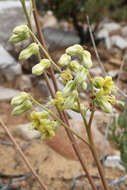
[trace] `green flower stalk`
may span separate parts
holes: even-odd
[[[34,43],[33,43],[29,45],[26,49],[22,50],[19,56],[19,60],[25,60],[29,58],[33,55],[35,55],[39,52],[39,48],[38,44]]]
[[[18,26],[13,30],[13,34],[9,40],[9,42],[13,43],[17,43],[23,41],[24,40],[28,40],[30,36],[29,29],[26,25],[20,25],[22,26]]]
[[[32,69],[32,74],[39,76],[43,74],[45,70],[49,68],[51,64],[49,60],[47,59],[43,59],[39,62],[41,63],[36,64]]]
[[[60,58],[58,62],[58,64],[62,66],[66,66],[70,63],[71,59],[71,56],[67,54],[63,54]]]
[[[23,103],[17,106],[13,109],[12,114],[13,116],[17,116],[20,115],[29,110],[32,108],[32,104],[31,101],[27,100],[26,99]]]

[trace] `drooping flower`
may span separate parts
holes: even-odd
[[[32,102],[28,100],[25,100],[24,102],[17,106],[13,109],[12,114],[14,116],[16,116],[20,115],[29,110],[32,108]]]
[[[21,41],[29,39],[30,36],[29,29],[26,25],[23,25],[15,27],[13,31],[13,35],[10,37],[9,42],[13,43],[17,43]]]
[[[80,56],[81,58],[81,62],[83,66],[87,69],[90,69],[92,67],[92,63],[91,56],[90,52],[86,50],[83,50],[81,56]]]
[[[39,62],[41,63],[36,64],[32,69],[32,74],[39,76],[42,74],[43,74],[44,71],[49,68],[51,64],[49,60],[47,59],[43,59]]]
[[[71,56],[67,54],[63,54],[60,58],[58,62],[61,66],[66,66],[70,63],[71,59]]]
[[[29,94],[25,92],[21,92],[18,96],[14,97],[11,101],[11,105],[16,106],[21,104],[26,100],[28,99],[29,95]]]
[[[39,52],[39,48],[38,44],[34,43],[31,44],[26,48],[20,52],[19,59],[20,60],[25,60],[29,58],[33,55],[35,55]]]
[[[83,50],[83,47],[81,45],[77,44],[76,44],[72,46],[71,46],[66,49],[66,54],[71,55],[69,56],[81,55]]]

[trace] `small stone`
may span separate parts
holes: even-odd
[[[24,91],[25,89],[30,90],[32,88],[32,84],[31,79],[29,76],[30,75],[21,75],[21,77],[19,77],[19,78],[16,82],[16,87],[20,88],[19,89]]]
[[[121,29],[122,31],[123,36],[127,38],[127,26],[126,26]]]
[[[93,76],[98,76],[102,74],[102,71],[100,67],[95,67],[91,69],[90,70],[91,74],[95,75]]]
[[[103,29],[104,28],[109,32],[115,31],[120,29],[121,28],[120,24],[111,22],[112,23],[106,23],[103,25]]]
[[[21,92],[18,90],[8,88],[0,87],[0,101],[9,101],[14,97],[16,96]]]
[[[23,138],[27,140],[31,140],[36,139],[40,137],[40,135],[39,131],[32,129],[31,123],[26,123],[28,124],[22,124],[17,126],[16,129],[16,133]]]
[[[51,139],[52,140],[46,141],[48,145],[52,148],[57,152],[63,156],[70,159],[75,160],[77,160],[77,156],[76,156],[69,139],[64,128],[65,127],[59,126],[56,132],[56,136]],[[87,140],[87,136],[85,127],[83,121],[79,119],[70,119],[69,122],[71,127],[74,131],[80,135],[86,140]],[[103,136],[94,124],[93,122],[93,124],[92,131],[96,148],[99,157],[101,155],[104,138]],[[76,137],[76,140],[83,157],[85,157],[85,159],[88,164],[92,164],[93,160],[93,158],[89,149],[87,145],[85,144],[80,140]],[[108,141],[107,143],[106,154],[110,152],[110,147]]]
[[[22,73],[21,69],[21,65],[15,61],[13,57],[4,49],[2,45],[0,45],[0,75],[7,80],[11,80],[15,78],[13,77],[20,75]]]
[[[119,70],[111,70],[108,72],[108,76],[109,75],[113,78],[117,77],[119,72]]]
[[[113,156],[108,156],[104,163],[105,166],[108,167],[113,168],[117,168],[123,171],[125,171],[125,168],[120,164],[121,162],[120,156],[118,155],[111,155]]]
[[[116,46],[122,50],[126,49],[127,47],[127,40],[120,36],[116,35],[115,35],[111,37],[110,36],[112,46]]]

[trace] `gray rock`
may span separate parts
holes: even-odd
[[[3,48],[4,47],[0,45],[0,73],[1,77],[3,77],[7,79],[5,80],[10,80],[14,79],[14,77],[21,74],[22,72],[21,73],[21,68],[20,64],[16,62],[12,56]]]
[[[106,23],[103,25],[103,29],[104,28],[109,32],[115,31],[120,29],[122,27],[117,23],[112,22],[110,23]]]
[[[12,30],[18,25],[24,24],[26,22],[27,24],[20,1],[9,0],[9,1],[2,0],[1,2],[0,0],[0,27],[1,25],[0,30],[0,43],[4,44],[5,46],[12,33]],[[29,7],[29,2],[26,1],[26,5],[28,9]]]
[[[109,36],[109,31],[108,33],[107,29],[104,28],[102,29],[101,30],[97,32],[97,36],[100,40],[101,39],[103,38],[105,41],[105,45],[107,49],[110,49],[111,48],[111,44]]]
[[[117,168],[123,171],[125,171],[125,168],[120,164],[121,162],[120,156],[118,155],[111,155],[113,156],[108,156],[104,163],[105,166],[108,167],[113,168]]]
[[[39,81],[38,85],[35,87],[41,92],[41,94],[42,92],[46,99],[47,98],[50,96],[50,92],[47,86],[47,84],[45,80],[44,79],[40,81]],[[60,79],[59,78],[59,74],[55,74],[55,75],[57,82],[58,89],[61,91],[64,87]],[[54,86],[52,81],[50,78],[50,83],[53,90],[54,93],[55,91],[54,90]]]
[[[127,40],[122,37],[118,35],[113,35],[115,36],[110,37],[112,46],[116,46],[122,50],[126,49],[127,47]]]
[[[14,97],[17,96],[20,92],[20,91],[13,89],[6,88],[2,87],[0,87],[0,101],[6,101],[4,100],[9,101]]]
[[[16,87],[17,85],[18,89],[23,90],[28,89],[26,90],[30,90],[32,88],[32,84],[31,79],[29,75],[21,75],[21,78],[20,76],[16,82]]]
[[[123,36],[127,38],[127,26],[126,26],[121,29]]]
[[[16,133],[23,138],[27,140],[29,140],[36,139],[40,137],[40,135],[39,131],[35,130],[32,129],[31,123],[26,123],[28,124],[22,124],[17,126],[16,129]]]

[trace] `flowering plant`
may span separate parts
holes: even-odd
[[[93,140],[92,133],[92,122],[95,110],[98,106],[104,111],[108,113],[112,113],[112,105],[115,101],[115,97],[111,95],[114,91],[114,84],[111,77],[108,76],[104,78],[98,77],[92,78],[89,71],[92,66],[92,61],[90,52],[86,51],[81,45],[77,44],[71,46],[66,49],[64,54],[60,58],[57,64],[53,61],[48,52],[46,48],[45,44],[39,41],[33,32],[30,17],[28,16],[28,12],[24,9],[27,16],[29,26],[25,25],[18,26],[13,30],[13,34],[9,41],[12,43],[17,43],[32,37],[33,41],[29,46],[20,52],[19,59],[22,60],[26,60],[34,54],[38,56],[38,63],[32,69],[32,74],[37,76],[44,75],[52,96],[49,100],[48,104],[45,106],[42,105],[32,97],[29,93],[23,92],[16,97],[12,99],[11,103],[14,107],[12,115],[16,116],[22,114],[27,111],[32,109],[36,104],[45,110],[41,112],[37,111],[32,111],[30,115],[30,119],[32,123],[32,127],[36,130],[38,130],[43,137],[49,139],[53,137],[58,127],[61,125],[67,130],[70,140],[73,141],[74,148],[84,170],[87,174],[87,177],[93,189],[97,190],[97,188],[91,177],[84,164],[77,148],[76,143],[73,138],[73,134],[81,140],[88,145],[92,153],[98,168],[103,185],[105,190],[108,190],[108,186],[103,173],[100,162],[98,158]],[[69,125],[66,113],[66,110],[72,110],[78,112],[82,116],[88,137],[88,142],[76,133],[73,129],[69,128]],[[50,68],[53,74],[52,66],[58,71],[63,83],[64,87],[62,91],[58,90],[56,81],[54,85],[56,93],[54,94],[51,87],[47,73],[48,68],[49,70]],[[79,90],[84,92],[87,88],[89,82],[92,95],[90,97],[91,99],[89,108],[86,108],[84,104],[81,103],[79,96]],[[59,116],[51,111],[48,107],[49,105],[56,106],[59,113]],[[86,114],[88,110],[92,111],[89,120],[86,119]],[[46,58],[41,58],[40,50],[42,50]],[[21,2],[24,8],[25,6],[25,1],[23,0]],[[52,73],[52,80],[55,81],[54,76]],[[73,59],[76,57],[77,59]]]

